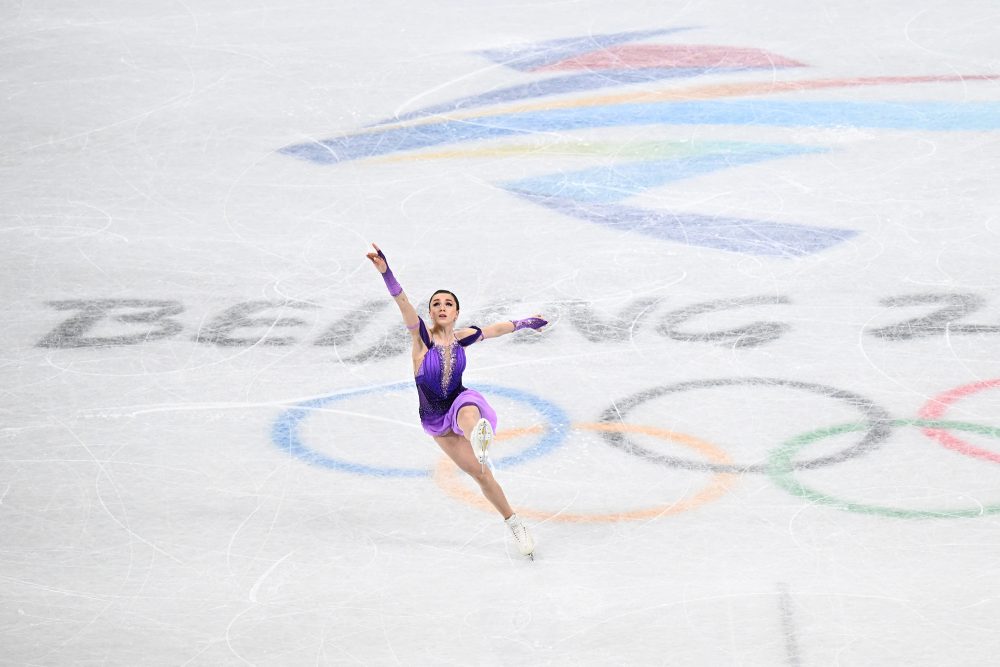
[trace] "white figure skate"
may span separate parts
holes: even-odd
[[[516,546],[521,554],[528,557],[533,560],[534,543],[530,534],[519,518],[515,513],[504,521],[512,533]]]

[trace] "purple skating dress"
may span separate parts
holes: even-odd
[[[467,405],[476,405],[483,417],[489,421],[495,431],[497,427],[497,417],[495,412],[480,393],[462,386],[462,375],[466,366],[465,348],[483,338],[481,328],[472,327],[477,332],[446,346],[434,345],[421,317],[418,325],[421,339],[428,349],[416,374],[415,381],[419,397],[419,415],[424,431],[433,436],[440,436],[453,432],[460,435],[464,434],[457,421],[458,410]]]

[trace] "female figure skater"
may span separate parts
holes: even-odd
[[[429,329],[411,304],[389,267],[382,251],[373,243],[374,252],[367,253],[367,257],[381,274],[387,288],[400,310],[405,324],[412,337],[412,356],[414,376],[419,397],[419,415],[423,428],[455,464],[478,483],[484,496],[499,512],[512,533],[521,555],[532,556],[534,547],[532,538],[511,507],[503,491],[487,465],[488,448],[493,439],[497,421],[496,413],[480,393],[462,386],[462,374],[466,366],[465,348],[481,340],[498,337],[525,328],[540,329],[548,323],[539,316],[520,320],[498,322],[482,328],[474,326],[455,330],[455,324],[459,314],[459,301],[452,292],[445,290],[436,291],[430,299],[428,312],[431,322]]]

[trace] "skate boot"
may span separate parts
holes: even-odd
[[[470,438],[470,442],[477,459],[485,471],[488,459],[488,448],[494,437],[494,433],[490,422],[483,417],[477,423],[473,429]]]
[[[534,543],[530,534],[519,518],[516,514],[513,514],[505,520],[505,523],[511,531],[516,545],[519,551],[522,555],[527,556],[533,560]]]

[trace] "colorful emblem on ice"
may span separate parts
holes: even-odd
[[[584,36],[477,53],[483,57],[531,76],[531,81],[410,111],[351,134],[285,147],[284,153],[322,165],[363,159],[406,160],[458,159],[503,154],[533,156],[598,154],[613,158],[614,165],[556,173],[496,185],[515,195],[576,219],[623,231],[675,242],[746,254],[792,257],[819,252],[857,235],[857,230],[815,227],[797,222],[750,219],[641,208],[625,201],[647,189],[682,179],[769,160],[788,159],[825,151],[824,147],[799,145],[710,142],[598,143],[590,130],[631,126],[720,125],[787,127],[851,127],[932,131],[1000,129],[1000,103],[795,101],[766,99],[769,95],[832,88],[998,79],[996,75],[966,75],[824,79],[715,84],[678,88],[676,82],[712,74],[738,75],[760,69],[773,71],[804,67],[802,63],[761,49],[706,45],[684,45],[637,42],[669,36],[692,28],[678,28]],[[557,143],[523,145],[498,140],[535,137],[560,133]],[[595,93],[601,89],[644,83],[641,90]],[[476,148],[428,149],[478,141]]]

